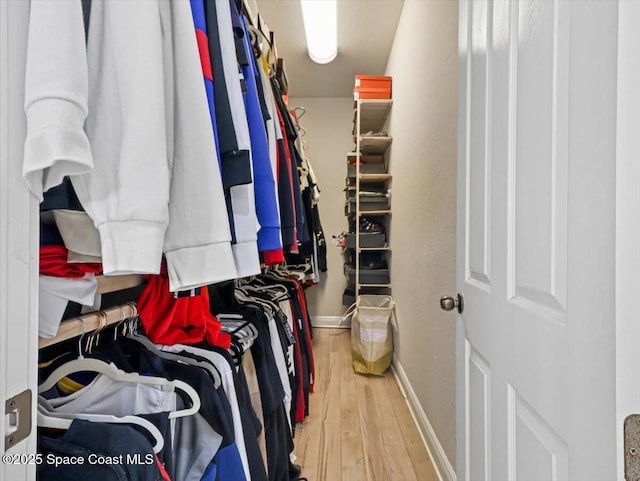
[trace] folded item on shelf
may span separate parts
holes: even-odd
[[[390,283],[390,273],[389,269],[360,269],[359,276],[359,282],[362,284],[376,284],[385,285]],[[356,269],[352,267],[345,267],[345,274],[349,283],[355,283],[356,279]]]
[[[388,136],[388,132],[384,131],[380,131],[376,132],[372,131],[365,132],[367,133],[362,134],[363,136],[374,137],[386,137]]]
[[[100,234],[93,221],[86,212],[82,211],[62,209],[58,209],[52,211],[57,226],[65,245],[69,250],[79,254],[95,257],[101,257],[102,253],[101,247]]]
[[[86,306],[93,306],[97,302],[99,309],[100,299],[96,295],[98,284],[94,274],[90,273],[81,278],[69,278],[39,275],[39,336],[45,338],[52,338],[56,336],[59,326],[69,302],[74,302]]]
[[[80,278],[84,277],[86,273],[92,273],[97,274],[102,272],[103,268],[101,263],[68,263],[68,251],[65,246],[59,245],[44,245],[40,247],[40,274],[48,276],[71,278]]]
[[[360,222],[360,232],[385,232],[385,228],[383,225],[376,222],[368,218],[363,217]]]
[[[386,242],[386,235],[382,232],[360,232],[359,246],[362,248],[381,248],[385,246]],[[346,247],[351,248],[356,248],[356,238],[355,233],[349,233],[346,237]]]

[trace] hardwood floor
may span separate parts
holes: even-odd
[[[302,476],[311,481],[434,481],[438,479],[408,408],[394,377],[390,372],[384,377],[363,376],[354,374],[351,366],[350,331],[343,329],[314,329],[314,347],[316,366],[316,379],[314,393],[310,395],[310,415],[305,422],[296,428],[295,445],[296,463],[302,465]]]

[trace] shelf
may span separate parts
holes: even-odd
[[[393,140],[384,130],[392,105],[392,100],[371,100],[367,99],[354,102],[353,130],[352,134],[358,153],[352,153],[347,156],[349,163],[346,183],[347,187],[347,194],[352,193],[358,201],[355,205],[349,201],[345,206],[345,213],[349,218],[349,223],[353,221],[357,224],[360,218],[388,216],[392,215],[390,195],[385,202],[362,202],[375,199],[361,196],[361,192],[387,190],[393,177],[388,171],[386,153]],[[350,253],[356,264],[344,270],[349,284],[357,286],[356,296],[364,289],[375,292],[390,292],[391,287],[390,269],[380,269],[375,273],[363,270],[361,260],[366,252],[378,252],[380,257],[385,251],[391,254],[391,247],[381,238],[374,242],[365,242],[361,239],[356,241],[358,248],[353,245],[342,252]],[[356,160],[360,160],[361,168],[352,168]],[[362,243],[369,246],[375,245],[380,247],[362,247]],[[366,165],[366,173],[362,171],[362,165]],[[363,233],[356,233],[357,237]]]
[[[391,215],[393,211],[389,210],[378,210],[374,211],[359,211],[358,216],[380,216]],[[350,217],[352,216],[356,216],[356,212],[348,212],[350,213],[345,213],[345,216]]]
[[[360,136],[360,150],[364,155],[373,154],[384,154],[392,142],[392,137],[372,136]]]
[[[367,155],[363,154],[359,156],[360,162],[367,164],[384,164],[384,155]],[[358,154],[355,152],[349,152],[347,155],[347,163],[351,163],[355,164],[355,163],[358,158]],[[354,142],[356,140],[354,136]]]
[[[370,215],[374,216],[391,215],[392,211],[390,210],[379,210],[375,211],[361,211],[357,214],[360,216],[365,216]],[[352,215],[354,214],[349,214]]]
[[[391,180],[392,178],[391,174],[389,174],[383,171],[384,172],[364,173],[360,173],[360,179],[361,183],[383,183]],[[356,187],[356,173],[350,168],[356,166],[349,166],[347,177],[345,179],[345,185],[348,187]]]
[[[382,182],[389,181],[392,179],[392,175],[387,173],[383,173],[385,174],[360,174],[360,179],[361,183],[364,182]]]
[[[392,99],[383,99],[381,100],[360,100],[360,110],[361,114],[360,125],[360,131],[365,132],[372,131],[377,132],[382,130],[389,114],[392,104]],[[357,110],[354,110],[354,131],[356,124],[356,114]]]
[[[131,275],[109,276],[96,276],[98,283],[97,294],[104,294],[139,286],[144,282],[143,276],[138,274],[131,274]]]

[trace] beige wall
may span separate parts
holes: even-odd
[[[344,213],[345,195],[343,191],[347,169],[346,154],[353,149],[352,133],[353,100],[350,96],[343,98],[289,98],[289,108],[304,106],[307,112],[300,120],[300,124],[308,131],[304,138],[307,146],[306,154],[311,161],[321,189],[321,198],[319,206],[321,220],[327,241],[328,272],[322,274],[321,283],[306,291],[312,318],[320,316],[341,316],[346,309],[342,306],[342,296],[346,283],[343,273],[343,258],[338,247],[332,244],[332,236],[347,230],[347,222]]]
[[[393,139],[390,164],[393,176],[392,193],[393,216],[391,229],[393,294],[397,302],[399,333],[396,339],[396,356],[407,376],[451,464],[455,467],[455,316],[439,309],[439,298],[445,294],[453,294],[455,287],[456,166],[457,50],[458,5],[456,1],[438,0],[406,0],[387,67],[387,74],[393,77],[393,106],[388,128]]]

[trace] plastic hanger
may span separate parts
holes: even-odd
[[[252,305],[256,305],[265,310],[268,317],[274,315],[275,306],[268,301],[259,296],[259,293],[267,292],[270,296],[272,294],[267,291],[254,291],[252,292],[248,290],[238,289],[236,292],[236,296],[237,300],[246,304]]]
[[[278,284],[266,284],[264,285],[249,285],[243,286],[245,290],[251,291],[262,292],[272,292],[279,291],[278,294],[288,294],[288,291],[285,287]]]
[[[160,346],[161,352],[168,355],[171,354],[181,358],[181,361],[187,364],[200,367],[210,373],[214,379],[214,384],[216,388],[219,388],[222,383],[221,374],[215,364],[208,360],[204,362],[186,355],[174,354],[172,352],[163,350],[163,349],[173,347],[182,348],[185,352],[197,355],[199,354],[189,351],[188,346],[185,346],[178,344],[171,346]]]
[[[232,335],[232,344],[241,345],[243,352],[250,348],[259,334],[256,327],[248,321],[246,321],[242,315],[236,314],[227,314],[223,313],[215,316],[221,323],[222,327],[222,331]],[[237,354],[241,354],[239,351]]]
[[[53,413],[49,411],[42,405],[38,403],[37,420],[38,427],[68,430],[74,419],[80,419],[95,422],[118,424],[134,424],[146,430],[153,438],[155,442],[153,449],[154,453],[159,453],[164,447],[164,439],[158,428],[149,421],[141,417],[133,415],[119,417],[111,415],[97,414],[85,414]]]
[[[137,373],[129,373],[119,369],[112,363],[107,363],[99,359],[82,357],[68,362],[64,364],[52,372],[50,376],[38,387],[38,392],[42,393],[47,391],[53,387],[62,379],[74,373],[86,371],[103,374],[114,380],[121,382],[129,382],[133,383],[166,386],[170,386],[175,390],[179,390],[185,393],[188,397],[191,404],[191,408],[171,412],[168,419],[173,419],[195,414],[199,411],[201,403],[199,396],[193,387],[185,382],[178,380],[170,380],[161,377],[143,376]]]
[[[251,342],[258,337],[258,333],[257,329],[253,325],[246,321],[232,321],[228,321],[222,322],[221,320],[223,331],[233,335],[233,337],[237,339],[242,342],[246,341]]]
[[[236,314],[227,314],[224,313],[216,315],[216,318],[220,321],[225,332],[230,332],[229,329],[232,328],[242,328],[247,327],[251,329],[251,333],[255,333],[255,337],[257,337],[257,331],[254,326],[249,323],[242,315]],[[234,331],[239,332],[240,330]]]
[[[265,292],[269,293],[273,295],[273,301],[278,301],[290,298],[289,297],[289,292],[287,288],[279,284],[267,284],[269,285],[259,286],[252,285],[246,286],[244,292],[249,295],[251,291],[260,292]]]
[[[194,388],[185,382],[178,380],[169,380],[165,378],[148,376],[143,376],[137,373],[129,373],[119,369],[112,363],[108,363],[98,359],[84,357],[82,350],[82,342],[83,338],[86,333],[86,326],[83,321],[83,333],[79,341],[79,357],[60,366],[51,373],[48,377],[38,388],[38,393],[43,393],[54,387],[60,380],[74,373],[81,372],[94,372],[102,374],[114,380],[122,382],[128,382],[153,385],[170,386],[175,390],[179,390],[185,393],[188,397],[192,407],[169,413],[169,419],[193,415],[199,411],[201,404],[200,398]]]
[[[219,321],[226,320],[243,320],[244,318],[245,317],[241,314],[227,313],[220,313],[215,315],[216,319],[221,320]]]
[[[223,314],[225,313],[216,315],[216,317],[223,325],[235,327],[250,325],[245,319],[244,316],[237,314]]]
[[[250,301],[256,298],[256,300],[264,300],[264,296],[274,297],[285,293],[283,292],[285,291],[275,292],[280,290],[281,285],[265,282],[265,279],[274,279],[272,276],[265,275],[255,283],[249,284],[236,289],[236,298],[238,299],[243,298],[248,301]]]
[[[135,333],[131,333],[127,337],[139,343],[154,354],[162,358],[195,366],[202,368],[211,374],[216,389],[219,388],[222,383],[222,379],[220,373],[209,363],[178,354],[164,351],[160,347],[153,343],[150,339],[143,335]]]
[[[281,270],[282,266],[276,266],[271,268],[263,274],[265,276],[271,279],[282,280],[286,280]]]

